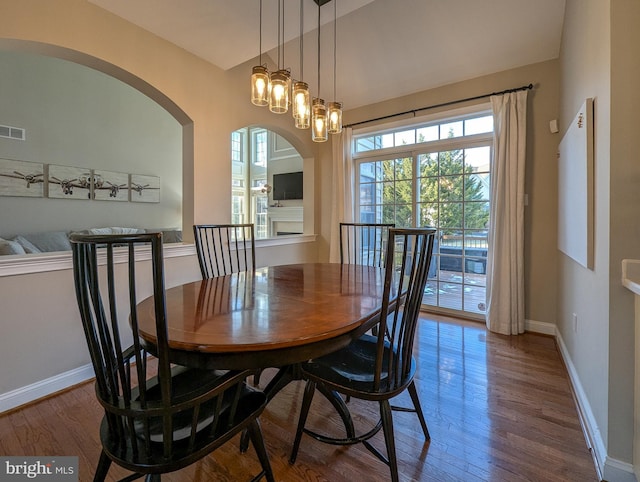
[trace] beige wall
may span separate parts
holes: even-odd
[[[640,168],[635,141],[640,124],[637,119],[640,96],[637,87],[640,77],[640,60],[637,47],[640,43],[640,34],[636,26],[640,23],[640,4],[634,0],[567,0],[560,62],[561,68],[561,134],[565,131],[585,98],[593,96],[595,109],[595,265],[593,271],[585,269],[563,255],[558,256],[558,330],[566,345],[594,419],[595,450],[608,480],[634,480],[628,472],[632,462],[633,436],[634,315],[633,294],[621,286],[621,260],[625,258],[640,258],[640,218],[637,214],[640,198],[638,183]],[[571,320],[573,312],[578,315],[578,329],[574,330]]]
[[[632,441],[634,424],[633,405],[634,345],[634,301],[628,290],[621,286],[621,260],[627,258],[640,259],[640,218],[638,211],[640,204],[640,158],[638,154],[637,141],[640,124],[638,113],[640,109],[640,57],[639,53],[640,39],[640,3],[636,0],[611,0],[611,46],[610,63],[611,67],[610,120],[610,195],[609,214],[610,218],[609,287],[609,405],[608,409],[609,425],[609,454],[613,457],[632,462]]]
[[[609,73],[610,37],[609,28],[609,2],[594,0],[589,2],[573,1],[567,2],[561,54],[561,134],[565,133],[568,126],[587,96],[594,98],[595,144],[594,166],[595,204],[594,208],[595,244],[594,271],[588,270],[559,252],[558,273],[559,282],[557,323],[559,332],[570,354],[585,391],[599,431],[593,436],[600,437],[606,445],[608,426],[607,401],[607,384],[609,369],[609,257],[609,143],[610,86]],[[578,318],[578,328],[574,331],[572,316],[575,312]]]

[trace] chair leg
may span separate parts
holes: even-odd
[[[386,448],[389,465],[391,473],[391,478],[392,482],[399,482],[395,445],[394,431],[393,428],[392,412],[390,404],[388,400],[382,400],[380,403],[380,409]]]
[[[264,440],[260,426],[259,421],[255,419],[248,425],[248,432],[261,464],[265,476],[268,482],[275,482],[274,476],[272,470],[267,452],[265,447]]]
[[[414,406],[416,413],[418,417],[426,440],[430,440],[430,436],[424,416],[422,411],[421,406],[414,381],[413,381],[408,385],[408,390]]]
[[[103,482],[106,478],[108,472],[112,461],[106,454],[102,449],[97,468],[94,477],[94,482]]]
[[[294,464],[296,459],[303,432],[308,414],[315,390],[316,383],[312,381],[307,381],[305,388],[302,405],[300,411],[299,419],[295,437],[289,463]]]

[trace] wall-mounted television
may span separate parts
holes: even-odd
[[[282,200],[303,199],[303,171],[296,172],[277,174],[273,174],[273,200]]]

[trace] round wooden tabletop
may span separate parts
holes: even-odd
[[[311,354],[301,350],[304,346],[323,345],[322,350],[330,349],[330,340],[345,339],[344,335],[355,334],[378,316],[381,306],[384,273],[381,269],[358,265],[345,265],[334,263],[310,263],[267,267],[220,277],[192,282],[166,290],[167,321],[170,349],[183,352],[235,357],[234,366],[244,364],[236,360],[243,355],[254,358],[257,353],[273,352],[265,357],[272,364],[280,352],[289,354],[296,349],[300,360],[291,359],[281,360],[283,364],[302,360]],[[148,342],[155,343],[155,317],[152,297],[140,302],[138,316],[141,336]],[[256,365],[255,361],[246,361],[246,365]]]

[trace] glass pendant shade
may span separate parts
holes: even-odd
[[[315,98],[313,101],[311,121],[312,125],[312,140],[315,142],[322,142],[327,141],[328,137],[327,128],[327,110],[323,99]]]
[[[306,129],[310,127],[311,108],[310,103],[310,95],[308,85],[306,82],[299,81],[294,83],[293,92],[292,112],[295,122],[295,127],[301,129]]]
[[[330,102],[328,105],[328,133],[333,134],[339,134],[342,130],[342,103],[338,102]]]
[[[269,71],[263,66],[256,66],[252,68],[251,83],[251,101],[254,105],[261,106],[265,106],[269,104]]]
[[[288,111],[289,99],[290,75],[286,70],[277,70],[271,74],[270,81],[271,79],[271,88],[269,96],[269,108],[271,112],[279,114],[285,113]]]

